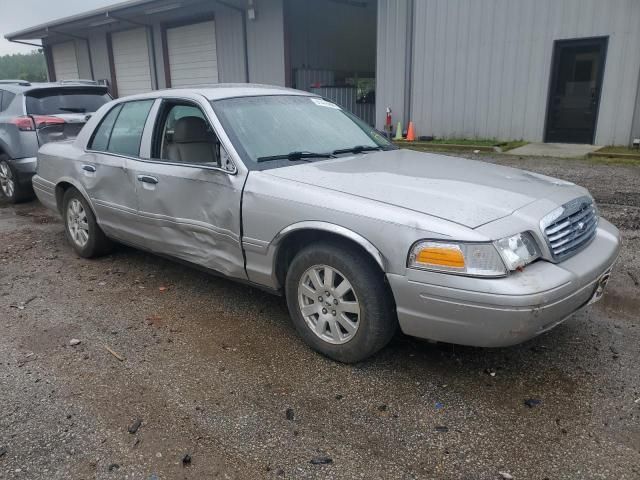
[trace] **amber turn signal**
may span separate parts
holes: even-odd
[[[443,266],[455,268],[465,268],[465,261],[462,253],[459,248],[453,247],[437,247],[433,246],[431,247],[424,248],[418,252],[416,259],[421,264]]]

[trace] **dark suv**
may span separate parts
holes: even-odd
[[[111,99],[106,86],[97,85],[96,82],[80,80],[51,83],[31,83],[19,80],[0,80],[0,192],[10,201],[14,203],[32,198],[33,194],[31,179],[36,170],[36,154],[40,146],[51,141],[60,141],[76,137],[90,115]]]

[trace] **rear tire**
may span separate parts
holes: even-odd
[[[62,211],[65,227],[65,234],[67,239],[78,255],[85,258],[91,258],[101,256],[110,253],[113,248],[113,242],[106,236],[97,223],[95,216],[89,204],[80,192],[74,188],[69,188],[65,193],[63,197],[63,207]]]
[[[29,200],[34,197],[33,189],[28,186],[21,185],[18,180],[18,174],[9,161],[10,159],[5,153],[0,156],[0,191],[5,198],[10,202],[15,204]]]
[[[297,332],[310,347],[329,358],[346,363],[362,361],[386,346],[396,332],[397,322],[394,302],[383,273],[371,259],[357,248],[345,243],[319,242],[307,246],[296,255],[288,270],[285,285],[288,308]]]

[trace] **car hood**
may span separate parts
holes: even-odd
[[[574,184],[535,173],[488,163],[455,157],[401,149],[357,155],[335,159],[295,165],[263,171],[269,175],[361,197],[408,209],[454,222],[471,228],[475,228],[508,215],[521,208],[540,199],[550,200],[559,206],[572,199],[586,194],[586,190]]]

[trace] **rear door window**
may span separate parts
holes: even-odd
[[[111,132],[106,151],[113,153],[131,156],[139,156],[140,145],[145,123],[154,100],[129,101],[123,105],[116,119]]]
[[[53,89],[54,88],[31,91],[26,94],[26,109],[28,114],[37,115],[49,115],[78,113],[82,114],[95,112],[103,105],[112,99],[106,92],[106,89],[100,88],[65,88]]]

